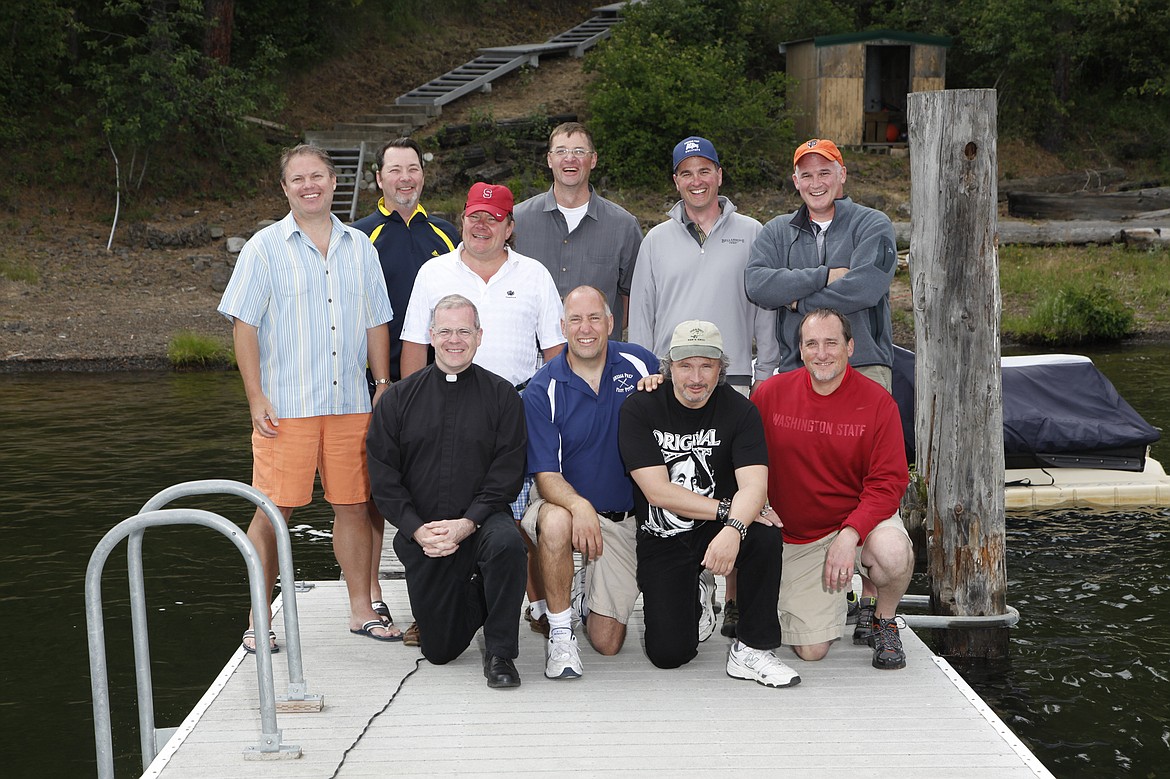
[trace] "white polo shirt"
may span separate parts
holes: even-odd
[[[461,260],[462,242],[455,250],[427,261],[418,272],[403,322],[402,340],[420,344],[430,344],[429,330],[431,311],[441,298],[451,294],[460,294],[471,300],[478,309],[483,330],[483,339],[473,362],[517,385],[528,381],[540,365],[539,350],[566,343],[559,326],[564,311],[552,276],[541,263],[507,248],[508,256],[501,268],[486,282]]]

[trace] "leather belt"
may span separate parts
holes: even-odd
[[[604,517],[614,522],[622,522],[630,512],[618,511],[614,512],[597,512],[599,516]]]

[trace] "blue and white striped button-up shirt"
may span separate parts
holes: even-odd
[[[256,233],[242,249],[217,311],[223,315],[258,328],[262,389],[282,419],[369,412],[371,408],[365,375],[367,356],[367,329],[390,322],[393,315],[376,252],[364,234],[344,225],[334,215],[327,259],[323,258],[309,237],[302,232],[291,213],[282,220]]]

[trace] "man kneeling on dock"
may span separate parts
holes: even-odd
[[[618,451],[618,415],[625,400],[635,393],[636,383],[657,368],[657,358],[644,347],[608,340],[614,326],[614,316],[602,291],[587,285],[572,290],[564,299],[563,331],[568,349],[541,368],[532,379],[523,397],[529,434],[528,467],[534,473],[536,489],[520,525],[536,543],[541,581],[547,601],[550,633],[546,649],[546,676],[551,679],[579,678],[583,671],[571,618],[573,608],[585,623],[587,636],[600,655],[615,655],[622,646],[637,597],[633,488]],[[581,553],[585,566],[574,576],[573,550]]]
[[[782,538],[772,519],[763,516],[768,480],[767,450],[758,410],[725,380],[730,359],[725,355],[720,331],[711,322],[691,320],[677,325],[661,368],[669,382],[656,392],[635,394],[622,405],[619,428],[619,450],[635,484],[637,580],[643,594],[646,654],[660,668],[678,668],[696,657],[699,642],[699,616],[707,595],[698,582],[704,568],[724,577],[735,567],[738,571],[740,618],[726,665],[727,675],[775,688],[799,684],[799,675],[773,655],[782,640],[776,607],[782,560]]]
[[[804,368],[775,376],[763,383],[752,396],[763,418],[769,458],[769,497],[782,526],[785,544],[779,603],[783,638],[803,660],[814,661],[826,657],[832,643],[842,636],[846,625],[846,601],[840,594],[850,587],[856,562],[862,571],[863,594],[853,643],[873,646],[873,667],[880,669],[901,669],[906,662],[894,614],[913,573],[913,550],[897,509],[909,479],[898,407],[885,389],[848,365],[854,348],[849,319],[831,308],[808,312],[797,331]]]
[[[520,397],[510,382],[472,363],[483,334],[475,304],[459,294],[440,299],[431,314],[430,333],[436,361],[390,387],[376,406],[367,439],[368,460],[373,498],[384,517],[397,529],[393,548],[404,566],[411,607],[419,627],[422,653],[431,663],[446,664],[462,654],[481,626],[484,630],[485,649],[483,669],[489,687],[517,687],[521,682],[513,661],[518,655],[519,616],[525,592],[528,554],[509,507],[523,484],[527,441],[524,413]]]

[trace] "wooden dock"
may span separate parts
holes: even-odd
[[[700,647],[699,657],[683,668],[669,671],[654,668],[643,654],[641,610],[636,612],[625,647],[616,658],[597,655],[578,631],[585,673],[581,680],[551,681],[543,677],[544,638],[520,622],[519,689],[491,690],[482,676],[482,635],[457,661],[442,667],[428,663],[417,649],[349,634],[344,583],[318,582],[298,596],[307,691],[325,696],[323,712],[277,715],[283,743],[301,747],[299,759],[245,760],[243,750],[259,742],[260,728],[254,660],[239,650],[144,775],[163,778],[236,779],[414,776],[429,775],[494,776],[523,774],[698,775],[721,771],[776,777],[1046,777],[1052,775],[942,659],[936,658],[911,630],[903,632],[909,667],[900,671],[878,671],[870,666],[871,650],[843,641],[820,663],[803,663],[785,648],[780,656],[801,673],[801,685],[775,690],[725,676],[728,641],[717,633]],[[384,581],[385,598],[403,630],[412,621],[404,580]],[[274,654],[277,695],[287,688],[287,656]],[[276,614],[276,632],[283,637],[282,618]]]

